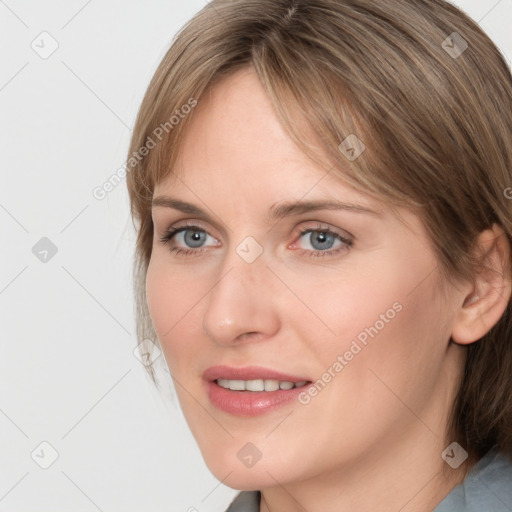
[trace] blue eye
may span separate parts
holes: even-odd
[[[186,245],[193,248],[197,248],[201,246],[204,242],[207,236],[207,232],[196,230],[192,230],[187,228],[178,233],[179,235],[183,235],[182,238]]]
[[[324,231],[317,231],[309,230],[305,232],[309,234],[309,241],[315,250],[320,250],[331,249],[336,241],[336,237],[334,234]]]
[[[170,252],[187,256],[197,256],[204,252],[204,244],[209,236],[215,241],[217,240],[200,227],[192,224],[168,230],[160,239],[164,245],[170,245]],[[309,241],[312,249],[301,248],[301,252],[307,256],[316,257],[332,256],[351,247],[353,242],[345,238],[329,229],[323,228],[320,225],[316,228],[306,228],[299,229],[300,235],[299,239],[303,238]],[[305,236],[309,234],[309,238]]]
[[[351,241],[332,231],[331,230],[319,227],[315,229],[311,228],[301,229],[299,230],[301,234],[300,239],[306,239],[314,250],[302,249],[304,253],[308,253],[309,256],[316,257],[331,256],[353,245]],[[339,242],[335,249],[332,249],[337,241]],[[305,237],[308,233],[309,237]]]
[[[184,244],[185,248],[173,245],[170,247],[170,251],[179,254],[191,255],[192,253],[199,254],[203,251],[202,245],[209,235],[212,238],[205,230],[197,226],[189,225],[167,231],[160,240],[165,244],[171,245],[169,244],[175,237],[182,244]]]

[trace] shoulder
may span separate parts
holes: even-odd
[[[259,491],[243,491],[237,495],[230,505],[226,512],[259,512],[260,499],[260,495]]]
[[[511,512],[509,507],[512,502],[512,458],[494,449],[484,456],[472,469],[463,482],[455,487],[432,512],[481,512],[485,511],[500,512]]]

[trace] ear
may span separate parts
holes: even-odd
[[[493,224],[492,228],[481,232],[475,244],[474,254],[482,257],[482,264],[470,290],[466,289],[461,306],[454,323],[452,331],[451,338],[455,343],[464,344],[469,344],[480,339],[500,320],[510,300],[512,287],[511,282],[511,250],[509,241],[503,229],[497,224]]]

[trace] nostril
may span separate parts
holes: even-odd
[[[244,340],[247,338],[252,338],[256,337],[261,336],[261,333],[255,331],[251,331],[251,332],[244,333],[238,336],[238,338],[240,341]]]

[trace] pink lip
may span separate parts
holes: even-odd
[[[208,381],[213,381],[221,378],[231,380],[241,380],[272,379],[282,381],[288,381],[294,383],[310,380],[306,377],[296,377],[262,367],[254,366],[239,368],[224,366],[215,366],[207,369],[203,374],[203,378]]]
[[[236,368],[225,366],[216,366],[207,369],[203,374],[207,393],[212,404],[221,410],[230,414],[249,417],[263,414],[281,407],[297,399],[298,395],[307,389],[308,384],[302,387],[268,392],[236,391],[226,389],[218,385],[216,379],[221,378],[231,380],[241,380],[272,379],[281,381],[298,382],[305,381],[311,383],[309,379],[302,377],[297,377],[261,367],[255,367]]]

